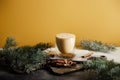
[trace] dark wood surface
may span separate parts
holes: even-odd
[[[95,73],[85,72],[81,70],[82,71],[78,71],[62,75],[53,74],[52,72],[44,69],[33,72],[35,73],[25,74],[21,74],[15,73],[12,71],[11,70],[9,67],[5,66],[2,66],[4,65],[3,61],[0,60],[0,80],[96,80],[94,79],[95,77]],[[2,64],[1,63],[2,61]]]
[[[8,67],[4,67],[0,65],[0,80],[94,80],[94,78],[95,74],[93,73],[81,71],[78,71],[62,75],[60,75],[54,74],[49,71],[43,69],[41,70],[35,71],[34,73],[28,74],[18,74],[11,71]]]

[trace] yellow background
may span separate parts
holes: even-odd
[[[0,47],[2,47],[5,42],[6,37],[11,36],[15,38],[19,45],[31,45],[35,44],[39,42],[50,42],[55,43],[55,34],[63,32],[67,32],[74,33],[76,36],[76,41],[78,44],[80,40],[83,39],[97,40],[102,41],[106,43],[111,43],[115,44],[120,45],[120,0],[0,0]]]

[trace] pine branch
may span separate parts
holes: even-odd
[[[45,65],[47,60],[49,59],[48,55],[44,52],[42,51],[44,50],[51,47],[51,44],[47,43],[40,43],[34,46],[24,46],[16,48],[13,47],[14,45],[15,47],[15,40],[12,38],[7,38],[6,43],[2,52],[3,53],[3,57],[8,65],[12,69],[17,72],[23,72],[21,73],[25,72],[23,73],[29,73],[34,71],[45,67],[44,65]],[[11,48],[12,46],[13,48]]]
[[[17,44],[13,37],[8,37],[6,40],[5,47],[4,45],[3,49],[7,49],[11,47],[15,47]]]
[[[52,45],[51,43],[39,43],[37,44],[34,46],[32,46],[36,49],[39,49],[44,50],[53,46]]]
[[[116,63],[113,61],[104,60],[100,58],[94,58],[89,61],[82,63],[84,64],[84,68],[87,69],[95,69],[95,70],[97,74],[96,80],[116,80],[120,79],[120,64]]]
[[[86,40],[82,40],[80,43],[81,46],[85,49],[90,50],[103,52],[107,52],[112,51],[116,49],[115,45],[113,45],[105,44],[99,41],[94,41]]]

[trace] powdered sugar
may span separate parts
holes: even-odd
[[[106,56],[108,60],[113,60],[118,63],[120,63],[120,47],[117,47],[115,51],[112,51],[108,53],[98,52],[94,52],[94,54],[92,55],[93,57],[96,56],[94,57]],[[74,56],[73,60],[80,61],[85,61],[88,59],[80,57],[88,53],[89,52],[91,51],[87,50],[85,50],[76,48],[73,50],[73,54],[75,54],[75,58]],[[50,48],[44,51],[48,52],[51,51],[53,51],[57,53],[55,54],[60,54],[60,53],[57,48]]]

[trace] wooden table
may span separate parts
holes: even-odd
[[[43,69],[41,70],[35,71],[34,73],[28,74],[17,74],[10,71],[11,70],[7,68],[9,67],[2,67],[0,64],[0,80],[95,80],[95,73],[88,72],[80,71],[73,72],[68,74],[60,75],[53,74],[48,71]],[[119,58],[120,60],[119,56],[120,58],[120,54],[117,54],[120,52],[120,48],[116,48],[118,49],[114,52],[109,53],[111,54],[107,53],[109,54],[104,54],[109,57],[109,59],[112,59],[113,58],[116,62],[120,61]],[[104,53],[97,53],[95,54],[100,54],[100,55]],[[113,55],[112,58],[111,58],[111,55]]]
[[[73,72],[68,74],[60,75],[53,74],[46,70],[42,70],[44,69],[40,70],[39,70],[33,73],[29,74],[17,74],[12,72],[8,69],[4,67],[5,68],[1,67],[0,68],[0,80],[96,80],[94,78],[95,74],[94,73],[79,71]]]

